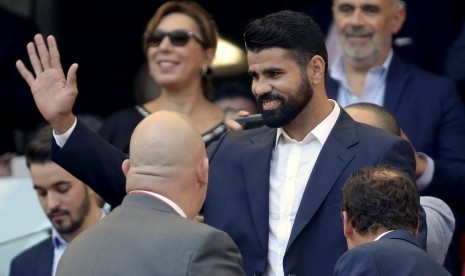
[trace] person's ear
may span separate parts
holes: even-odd
[[[209,48],[205,50],[205,63],[203,67],[202,68],[210,67],[212,65],[215,55],[215,50],[211,48]]]
[[[130,166],[130,161],[129,159],[125,159],[122,164],[122,170],[126,178],[127,176],[127,175],[129,171],[131,164]]]
[[[206,186],[208,183],[208,177],[209,165],[208,158],[203,158],[201,162],[198,164],[197,169],[197,179],[201,186]]]
[[[393,35],[398,33],[402,27],[405,21],[407,10],[406,12],[405,4],[403,1],[399,1],[398,6],[397,6],[393,16],[393,23],[391,31]]]
[[[354,230],[352,224],[347,212],[345,211],[342,212],[343,220],[343,224],[344,236],[347,238],[345,239],[349,239],[353,236]]]
[[[323,82],[325,78],[325,67],[326,65],[323,58],[318,55],[316,55],[312,57],[307,66],[307,73],[310,81],[313,86],[317,85]]]

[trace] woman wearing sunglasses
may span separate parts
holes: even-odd
[[[153,100],[144,104],[122,110],[108,117],[100,131],[101,136],[121,150],[128,152],[130,138],[134,128],[145,116],[159,110],[171,110],[187,115],[202,134],[207,145],[227,129],[224,123],[224,111],[210,102],[212,92],[211,77],[209,68],[213,60],[217,45],[217,32],[216,27],[210,16],[201,6],[194,2],[180,2],[172,1],[162,4],[148,23],[144,36],[144,50],[146,54],[150,75],[161,88],[161,95]]]

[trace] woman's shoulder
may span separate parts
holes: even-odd
[[[110,143],[124,151],[125,151],[129,144],[130,138],[134,129],[137,125],[144,117],[134,107],[130,107],[118,111],[112,114],[105,119],[103,124],[99,131],[99,135]]]
[[[140,113],[137,108],[138,106],[132,106],[134,107],[130,107],[122,109],[111,114],[105,119],[105,123],[109,122],[113,122],[116,121],[120,123],[123,122],[127,122],[136,121],[137,123],[141,121],[145,116]]]

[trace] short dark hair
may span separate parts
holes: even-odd
[[[31,163],[46,164],[44,163],[52,162],[50,155],[53,136],[52,132],[53,128],[49,125],[47,125],[40,129],[30,141],[26,146],[25,151],[25,158],[27,166],[29,168]]]
[[[376,234],[379,228],[382,227],[392,230],[405,230],[415,234],[418,226],[419,214],[419,199],[415,184],[406,173],[395,170],[387,166],[369,166],[359,170],[349,178],[343,188],[342,211],[346,211],[353,227],[362,235],[370,234]]]
[[[375,115],[377,123],[376,127],[378,127],[391,133],[398,136],[401,136],[401,130],[398,122],[395,117],[390,111],[383,107],[372,103],[364,102],[359,102],[346,106],[345,109],[351,108],[355,109],[368,111]]]
[[[247,24],[244,33],[244,37],[246,49],[253,52],[258,52],[262,50],[276,47],[289,50],[290,57],[299,65],[301,69],[306,67],[313,56],[318,55],[324,59],[325,65],[325,76],[327,72],[328,57],[325,42],[325,38],[319,27],[309,15],[299,12],[286,10],[271,14],[259,19],[254,20]]]

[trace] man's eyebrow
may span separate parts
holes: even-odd
[[[284,71],[281,68],[277,67],[270,67],[268,68],[267,68],[263,70],[263,74],[267,74],[280,72]]]
[[[248,72],[248,76],[249,74],[252,78],[253,77],[257,75],[257,72],[253,70],[248,70],[247,74]]]
[[[336,6],[339,8],[354,8],[355,6],[353,4],[345,3],[340,3]]]
[[[362,10],[380,11],[379,10],[381,9],[379,5],[371,4],[364,4],[361,6]]]
[[[62,185],[70,183],[70,181],[65,180],[62,180],[58,181],[54,183],[50,186],[55,187]],[[33,185],[33,188],[37,190],[38,189],[45,189],[37,185]]]

